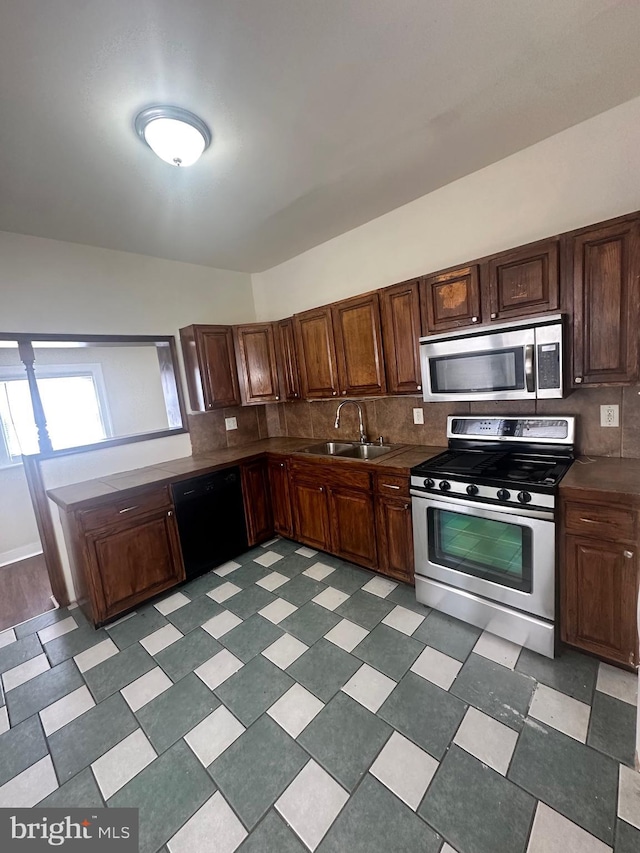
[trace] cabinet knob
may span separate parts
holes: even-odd
[[[474,316],[471,318],[471,322],[473,323],[477,323],[479,319],[478,316]]]
[[[320,492],[324,492],[324,487],[322,486],[320,486],[319,489]]]
[[[280,398],[279,396],[275,396],[275,399],[276,401],[280,399]]]
[[[212,403],[208,403],[210,404],[207,404],[206,408],[210,410],[211,409],[213,408],[213,404]]]
[[[623,552],[623,556],[628,559],[634,558],[633,557],[634,555],[632,551],[626,550]]]
[[[490,315],[491,319],[497,319],[498,317],[498,313],[496,312],[492,312]]]
[[[296,397],[298,397],[298,393],[296,392],[294,392],[293,396]]]
[[[347,392],[345,391],[343,391],[342,394],[344,396],[346,396]]]
[[[405,503],[404,506],[404,510],[408,510],[410,508],[410,504],[409,503]]]
[[[336,390],[335,392],[334,390],[332,393],[333,396],[336,396],[337,394]]]
[[[582,377],[576,377],[575,376],[574,381],[576,384],[581,384],[583,380]]]
[[[173,516],[173,512],[174,511],[170,510],[167,513],[168,518]]]
[[[422,390],[422,386],[421,385],[417,385],[417,390]]]

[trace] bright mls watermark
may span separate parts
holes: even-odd
[[[0,850],[7,853],[39,853],[56,849],[72,852],[101,853],[138,853],[138,810],[133,808],[90,808],[86,809],[36,808],[29,809],[0,808]]]

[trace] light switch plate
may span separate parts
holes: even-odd
[[[237,417],[229,417],[225,419],[225,426],[227,431],[233,430],[237,430]]]
[[[415,407],[417,408],[413,408],[413,420],[414,424],[424,424],[424,412],[422,408]]]
[[[619,407],[616,403],[615,405],[600,405],[600,423],[601,427],[619,427]]]

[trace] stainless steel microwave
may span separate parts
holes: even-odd
[[[518,321],[420,337],[420,350],[423,396],[425,401],[459,401],[545,399],[563,397],[563,321],[561,313]]]

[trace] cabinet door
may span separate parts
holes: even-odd
[[[126,522],[98,533],[88,535],[86,540],[92,566],[91,578],[97,593],[96,599],[103,602],[98,617],[102,621],[174,585],[185,578],[173,510],[161,510]]]
[[[594,384],[631,383],[638,379],[638,343],[640,252],[640,225],[635,221],[594,229],[573,238],[573,282],[574,316],[573,347],[574,381],[575,385]]]
[[[314,548],[321,550],[329,550],[329,518],[326,488],[315,481],[304,478],[299,478],[294,476],[291,481],[291,501],[293,514],[295,538],[300,541]]]
[[[380,305],[387,390],[388,394],[414,394],[422,390],[419,350],[419,340],[421,333],[419,289],[419,280],[415,279],[380,290]]]
[[[426,277],[421,282],[421,309],[423,330],[431,333],[470,325],[481,322],[479,273],[477,265],[474,265]]]
[[[549,240],[497,255],[486,263],[487,285],[485,289],[489,298],[488,314],[491,320],[504,320],[521,316],[532,316],[539,313],[557,310],[559,306],[558,267],[559,250],[557,240]]]
[[[320,398],[337,396],[339,391],[335,344],[330,307],[326,306],[294,316],[294,323],[297,353],[299,362],[302,393],[304,398]]]
[[[564,539],[564,562],[562,580],[562,641],[609,660],[629,666],[637,663],[637,648],[636,605],[638,590],[638,564],[635,548],[616,543],[569,535]]]
[[[332,487],[329,491],[329,498],[331,529],[331,552],[357,564],[371,568],[377,567],[374,503],[372,493]]]
[[[268,469],[266,460],[261,459],[256,461],[246,463],[241,466],[242,487],[247,525],[248,545],[253,546],[269,539],[273,536],[273,521],[270,496]]]
[[[380,572],[410,583],[414,583],[414,557],[411,504],[409,499],[404,499],[376,497],[376,513],[378,556],[378,568]]]
[[[290,538],[293,534],[293,523],[289,482],[288,466],[286,460],[271,459],[268,464],[269,477],[274,527],[275,532]]]
[[[373,293],[332,304],[333,323],[335,334],[339,381],[342,396],[355,396],[378,395],[386,393],[386,383],[382,343],[379,302],[378,293]]]
[[[300,399],[301,389],[298,362],[296,350],[293,319],[288,318],[278,322],[275,327],[276,333],[276,353],[282,398],[291,401]]]
[[[191,326],[180,330],[191,409],[195,411],[206,411],[240,404],[240,398],[235,359],[232,330],[230,326]]]
[[[239,373],[242,404],[251,404],[277,402],[280,398],[273,325],[269,323],[263,324],[252,324],[234,327],[234,336]]]

